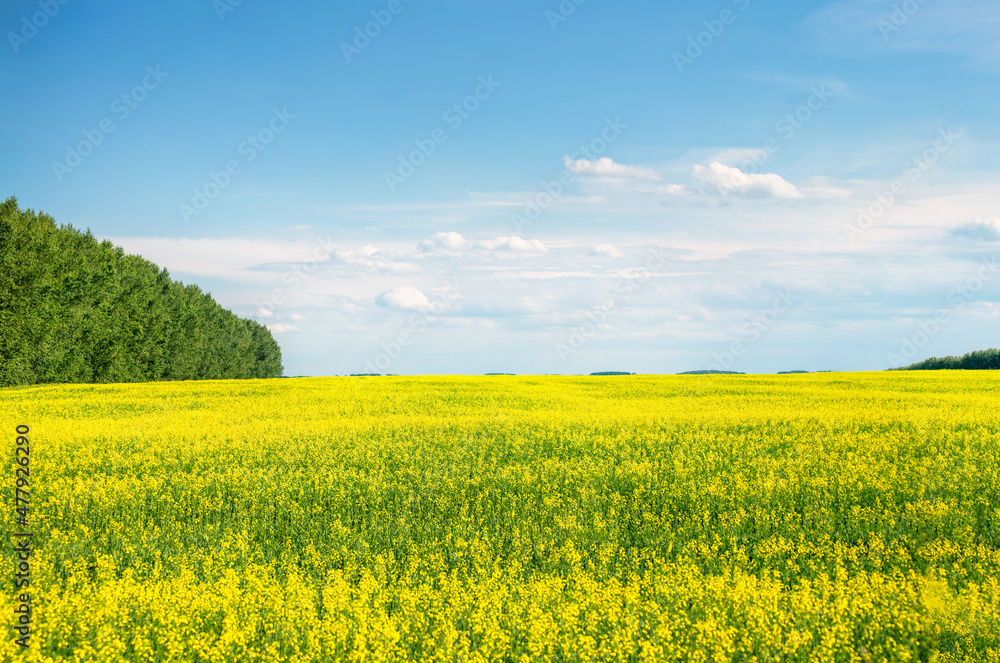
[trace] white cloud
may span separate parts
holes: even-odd
[[[429,304],[449,307],[418,345],[389,371],[403,373],[452,371],[583,372],[607,368],[606,348],[651,372],[699,369],[741,337],[740,327],[765,307],[775,287],[803,283],[795,293],[816,303],[782,319],[734,369],[747,371],[798,368],[879,368],[919,320],[948,305],[946,294],[979,271],[978,253],[991,253],[1000,243],[974,238],[999,226],[1000,193],[995,172],[952,176],[943,162],[939,178],[924,178],[855,245],[848,245],[841,228],[857,219],[857,210],[888,186],[885,181],[805,177],[819,168],[787,171],[807,199],[810,223],[801,223],[802,204],[740,204],[717,206],[714,189],[691,180],[697,162],[713,177],[707,157],[723,151],[709,148],[662,166],[664,181],[622,180],[606,204],[588,204],[563,218],[551,211],[528,237],[505,237],[506,208],[488,208],[471,224],[437,217],[404,225],[423,233],[391,238],[388,233],[358,234],[349,242],[326,240],[334,258],[321,264],[297,286],[282,277],[288,270],[306,265],[316,246],[310,237],[291,243],[282,233],[257,239],[135,240],[129,251],[148,249],[161,256],[174,277],[198,283],[227,307],[253,314],[277,287],[288,298],[253,317],[271,328],[285,353],[288,374],[358,373],[357,359],[370,357],[379,344],[406,328],[404,321]],[[578,324],[577,314],[602,301],[596,293],[613,291],[618,278],[642,284],[642,296],[619,302],[613,326],[575,357],[576,364],[560,364],[551,346]],[[974,316],[1000,312],[996,288],[984,289],[949,329],[926,354],[962,354],[995,334],[997,318],[983,318],[980,328]],[[417,246],[425,237],[442,246],[458,246],[458,239],[437,231],[461,228],[469,233],[460,252],[422,252]],[[643,269],[651,246],[666,252],[671,261],[645,280]],[[690,192],[686,198],[654,196],[644,190],[672,187]],[[457,275],[456,295],[448,295],[440,275]],[[177,277],[181,265],[212,277]],[[390,272],[411,264],[420,270],[404,277]],[[838,352],[847,346],[865,348],[864,353]],[[488,235],[464,229],[495,227]],[[822,186],[840,195],[817,196]],[[343,352],[326,354],[335,344]],[[673,355],[656,354],[669,346]]]
[[[265,318],[269,318],[274,315],[272,311],[268,309],[264,308],[260,308],[258,311],[258,315]]]
[[[723,191],[751,198],[769,198],[786,199],[803,197],[801,192],[793,185],[776,174],[748,174],[737,168],[731,167],[717,161],[712,161],[708,167],[698,165],[694,166],[693,178],[696,182],[706,185],[717,187]]]
[[[289,316],[294,320],[299,321],[303,321],[307,318],[301,314],[293,313]]]
[[[426,296],[419,290],[410,286],[404,286],[400,287],[396,287],[379,295],[375,300],[378,305],[388,308],[404,309],[408,310],[427,311],[430,307],[430,302]]]
[[[950,230],[949,234],[953,237],[983,241],[1000,241],[1000,227],[995,219],[976,219],[974,221],[962,224]]]
[[[422,250],[429,251],[438,250],[455,251],[460,250],[466,246],[467,242],[463,236],[456,232],[437,232],[429,238],[422,241],[419,246]]]
[[[616,258],[620,258],[624,255],[620,249],[613,245],[607,244],[601,244],[594,247],[591,251],[591,255],[601,255]]]
[[[564,163],[567,169],[576,174],[589,174],[602,176],[635,179],[662,180],[662,176],[656,171],[646,167],[618,164],[606,156],[593,161],[584,159],[574,161],[568,156],[564,156]]]
[[[542,254],[547,252],[548,250],[544,243],[536,239],[526,240],[516,236],[500,237],[490,240],[483,240],[477,243],[479,247],[490,251],[499,250],[520,253],[529,253]]]
[[[264,265],[301,263],[312,259],[319,245],[315,242],[232,238],[170,238],[148,237],[111,237],[112,242],[123,247],[127,253],[135,253],[175,274],[228,278],[242,280],[266,280],[268,276],[257,268]]]

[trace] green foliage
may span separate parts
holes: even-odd
[[[980,351],[971,352],[961,357],[950,356],[942,358],[931,358],[897,370],[1000,370],[1000,349],[989,349]]]
[[[679,375],[743,375],[746,373],[734,371],[714,370],[703,369],[705,370],[698,370],[679,373]]]
[[[125,255],[122,249],[69,226],[59,227],[49,215],[19,209],[15,197],[0,203],[0,386],[64,382],[137,382],[153,380],[278,377],[282,372],[280,349],[268,330],[254,321],[239,318],[194,286],[171,281],[168,272],[136,255]]]

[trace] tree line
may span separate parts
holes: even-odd
[[[896,370],[1000,370],[1000,350],[996,349],[986,349],[988,350],[974,351],[966,354],[961,357],[951,356],[940,358],[934,357]]]
[[[167,271],[136,255],[126,255],[122,249],[68,225],[58,226],[50,215],[20,209],[13,196],[0,204],[0,386],[46,383],[97,383],[165,380],[279,377],[282,373],[281,350],[268,329],[253,320],[239,318],[194,285],[187,285],[171,280]]]

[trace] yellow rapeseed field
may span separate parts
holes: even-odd
[[[14,537],[19,528],[13,501],[5,502],[7,576],[2,609],[8,624],[2,660],[51,661],[803,661],[999,661],[1000,649],[1000,377],[993,373],[888,372],[773,376],[468,377],[331,378],[36,387],[0,390],[8,468],[4,493],[15,494],[15,425],[29,425],[32,632],[27,650],[15,643]]]

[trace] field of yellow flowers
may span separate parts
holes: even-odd
[[[14,497],[16,424],[30,426],[31,634],[28,649],[15,644],[14,536],[19,527],[13,501],[5,501],[6,558],[2,660],[51,661],[810,661],[999,661],[1000,647],[1000,377],[990,372],[889,372],[766,376],[448,377],[331,378],[36,387],[0,390],[8,469],[4,491]]]

